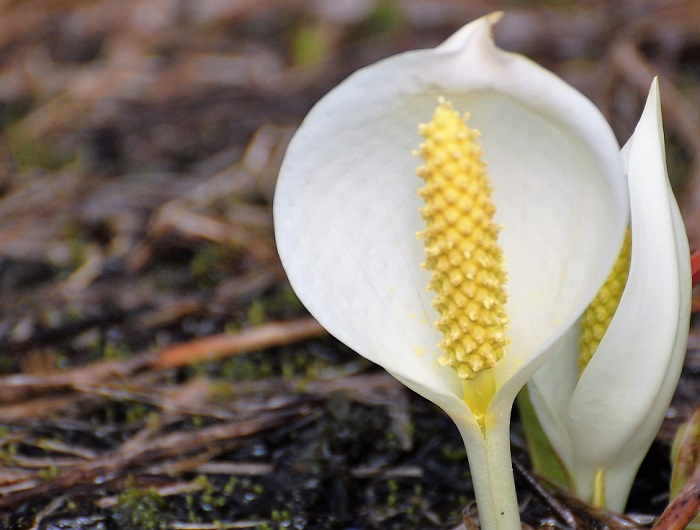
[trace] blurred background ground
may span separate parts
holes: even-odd
[[[700,5],[694,0],[545,1],[369,0],[8,0],[0,2],[0,372],[0,525],[6,529],[59,528],[454,529],[472,498],[466,457],[456,430],[443,414],[328,337],[306,314],[288,287],[276,255],[272,233],[271,202],[276,176],[287,141],[313,103],[353,70],[399,51],[436,45],[464,23],[496,9],[508,11],[495,30],[500,47],[527,54],[583,91],[604,111],[622,143],[631,135],[653,75],[661,75],[670,172],[693,247],[700,247]],[[579,525],[590,528],[648,525],[667,505],[668,443],[699,402],[700,335],[694,326],[681,385],[627,507],[633,519],[616,519],[559,497],[559,508],[519,475],[518,487],[525,522],[533,527]],[[515,458],[526,464],[516,418],[513,437]]]

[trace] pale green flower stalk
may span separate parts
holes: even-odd
[[[400,54],[358,71],[324,97],[310,112],[291,142],[282,165],[274,201],[275,231],[279,253],[293,288],[308,310],[337,338],[446,411],[458,427],[466,447],[482,528],[516,530],[521,528],[510,457],[509,422],[513,400],[565,332],[576,323],[605,280],[617,256],[628,221],[628,196],[622,156],[608,124],[591,102],[559,78],[520,55],[502,51],[494,45],[490,32],[500,13],[469,23],[437,48]],[[461,112],[470,114],[467,126]]]
[[[586,313],[581,326],[575,326],[553,347],[550,359],[533,377],[528,386],[532,402],[542,427],[568,475],[570,488],[583,499],[619,511],[623,510],[636,472],[660,426],[678,381],[686,348],[692,288],[688,245],[684,226],[667,177],[658,84],[654,81],[641,120],[622,153],[628,179],[631,209],[629,249],[623,248],[618,264],[605,287]]]

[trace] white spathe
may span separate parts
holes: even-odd
[[[550,360],[535,375],[529,385],[531,399],[544,430],[567,471],[577,493],[584,499],[591,500],[595,474],[603,470],[606,504],[612,510],[623,511],[636,472],[661,424],[679,378],[686,348],[692,291],[688,244],[683,223],[667,177],[658,83],[654,81],[643,114],[633,135],[622,151],[627,173],[630,197],[632,246],[629,277],[618,308],[594,356],[579,378],[577,363],[580,327],[575,325],[556,346]]]
[[[556,76],[522,56],[499,50],[490,35],[499,13],[469,23],[437,48],[402,53],[360,70],[329,93],[310,111],[290,144],[281,169],[274,200],[275,233],[280,256],[292,286],[303,303],[328,331],[361,355],[377,363],[414,390],[442,407],[455,420],[466,443],[483,529],[519,528],[508,442],[509,416],[515,395],[545,359],[545,353],[575,323],[607,277],[621,245],[629,214],[626,182],[620,149],[605,119],[590,101]],[[420,161],[410,153],[421,143],[417,124],[429,121],[440,95],[449,99],[457,110],[471,113],[470,126],[480,130],[484,156],[494,190],[496,221],[504,226],[499,240],[506,260],[510,347],[494,370],[497,390],[487,412],[484,433],[462,398],[462,386],[453,369],[438,365],[440,336],[432,324],[438,317],[427,289],[430,273],[419,266],[424,260],[423,242],[415,236],[424,226],[419,210],[423,202],[416,193],[422,183],[414,172]]]

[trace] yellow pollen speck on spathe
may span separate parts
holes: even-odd
[[[419,130],[424,139],[417,152],[425,160],[416,173],[425,181],[418,193],[426,203],[420,210],[427,227],[417,235],[424,240],[425,266],[432,273],[428,288],[434,292],[433,306],[441,316],[434,326],[442,333],[440,364],[452,367],[462,380],[473,379],[481,372],[493,367],[502,357],[509,342],[506,332],[508,318],[505,309],[507,297],[505,289],[507,278],[503,254],[498,242],[499,226],[494,223],[495,207],[491,198],[491,187],[478,138],[480,133],[467,125],[468,116],[461,117],[450,103],[441,98],[430,122],[420,125]]]
[[[584,313],[581,322],[581,336],[579,340],[579,356],[578,360],[579,372],[583,372],[595,353],[617,309],[626,285],[631,261],[631,232],[628,228],[621,251],[616,262],[605,283]]]

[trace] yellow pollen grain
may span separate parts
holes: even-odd
[[[629,272],[631,256],[631,232],[628,228],[618,259],[604,284],[593,301],[585,311],[581,323],[581,336],[579,342],[579,352],[578,365],[581,374],[596,351],[617,309],[626,284]]]
[[[462,380],[474,379],[479,373],[492,367],[501,359],[509,342],[505,332],[508,321],[505,306],[507,297],[505,287],[507,279],[503,254],[497,240],[500,228],[494,221],[495,208],[491,198],[491,188],[478,139],[480,133],[467,125],[467,116],[462,117],[450,103],[441,98],[430,122],[420,126],[419,130],[424,139],[417,152],[425,160],[416,173],[426,182],[418,193],[426,203],[420,210],[427,227],[417,235],[424,239],[425,266],[432,274],[428,288],[435,293],[433,305],[441,317],[434,325],[444,338],[439,345],[443,353],[439,359],[440,364],[452,367]]]

